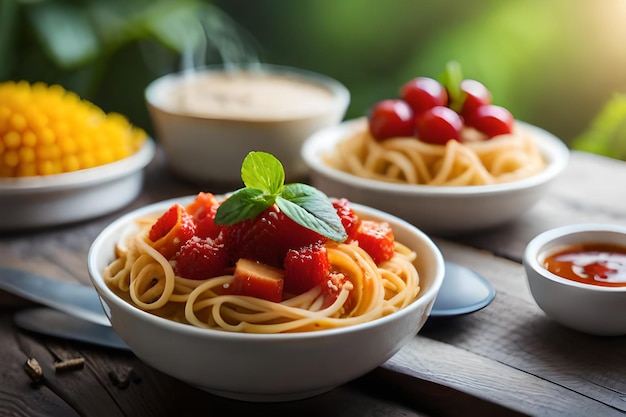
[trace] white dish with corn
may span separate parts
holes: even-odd
[[[131,202],[140,192],[143,182],[143,169],[153,158],[156,146],[143,130],[132,125],[120,114],[107,113],[59,86],[48,86],[40,83],[30,84],[22,81],[0,83],[0,176],[0,230],[12,230],[51,226],[84,220],[112,212]]]

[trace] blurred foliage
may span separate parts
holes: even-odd
[[[626,38],[626,3],[622,0],[604,0],[600,3],[581,0],[469,0],[462,2],[451,0],[389,0],[385,2],[369,2],[362,0],[281,2],[276,0],[258,0],[252,3],[241,0],[224,0],[214,2],[257,37],[267,54],[264,58],[281,64],[301,66],[333,76],[346,84],[353,94],[347,118],[362,116],[373,102],[397,94],[400,86],[410,78],[421,75],[437,77],[449,60],[461,62],[465,75],[482,81],[491,89],[496,103],[510,108],[517,118],[537,125],[555,134],[568,143],[588,128],[594,116],[616,92],[626,92],[626,49],[622,46]]]
[[[615,96],[605,105],[594,119],[588,129],[584,131],[572,141],[571,146],[576,149],[607,156],[623,160],[626,160],[626,94],[615,94]]]
[[[626,93],[626,24],[626,2],[622,0],[591,2],[584,0],[465,0],[388,0],[384,2],[361,0],[297,0],[179,0],[0,0],[0,79],[21,79],[59,83],[107,110],[126,114],[131,121],[151,131],[142,91],[157,76],[185,67],[218,62],[236,63],[246,59],[299,67],[330,75],[347,85],[353,97],[346,118],[361,117],[375,101],[397,95],[400,86],[413,76],[439,76],[448,60],[457,60],[466,76],[480,80],[491,89],[496,103],[510,108],[516,117],[549,130],[568,143],[623,159],[626,140],[607,139],[606,130],[591,128],[595,118],[618,93]],[[585,141],[573,140],[584,134]]]
[[[224,56],[233,61],[245,59],[254,54],[254,47],[248,46],[249,38],[230,18],[211,4],[200,0],[38,0],[0,0],[0,80],[13,79],[59,84],[108,111],[115,111],[125,115],[134,123],[150,130],[143,94],[145,88],[150,81],[166,73],[211,62],[220,63]],[[212,44],[208,39],[220,39],[220,44]]]

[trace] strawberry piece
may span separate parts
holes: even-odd
[[[289,249],[297,249],[317,243],[321,243],[325,242],[326,238],[314,231],[300,225],[285,215],[282,211],[276,210],[271,210],[266,212],[267,216],[276,226],[276,237],[279,248],[279,253],[282,261],[284,257]]]
[[[336,210],[340,218],[346,232],[350,239],[354,234],[358,228],[360,221],[359,217],[356,214],[351,207],[349,202],[346,198],[341,198],[341,199],[333,201],[333,206]]]
[[[191,279],[200,280],[222,275],[225,274],[228,264],[228,255],[223,243],[223,239],[221,236],[216,239],[194,237],[188,240],[180,249],[173,259],[173,264],[174,272],[179,276]]]
[[[195,234],[196,228],[193,218],[180,204],[173,204],[152,226],[149,232],[149,243],[165,257],[170,260],[182,245]]]
[[[274,302],[279,302],[282,300],[284,280],[283,279],[283,270],[245,258],[242,258],[237,261],[233,275],[233,279],[230,288],[231,294],[244,295],[259,298]]]
[[[219,234],[222,228],[214,223],[214,218],[220,204],[213,194],[201,192],[196,197],[196,199],[186,207],[186,211],[192,215],[196,225],[196,235],[201,238],[211,238],[215,239]]]
[[[188,212],[195,218],[201,217],[201,213],[205,212],[211,207],[219,203],[216,198],[212,193],[199,192],[193,202],[189,203],[185,208],[187,212]]]
[[[319,285],[328,279],[331,269],[327,254],[326,248],[320,244],[313,244],[296,250],[292,249],[288,250],[287,254],[284,261],[285,277],[285,291],[296,295],[307,291],[317,285]]]
[[[324,295],[324,299],[323,303],[321,307],[323,309],[328,307],[335,302],[344,286],[349,285],[352,290],[352,283],[348,282],[346,276],[342,273],[330,273],[325,281],[321,282],[320,286]],[[346,305],[348,311],[350,310],[350,306]]]
[[[360,247],[368,253],[377,265],[392,258],[395,251],[394,246],[395,238],[392,230],[388,223],[384,222],[378,222],[367,220],[362,220],[356,233],[355,237]]]
[[[208,209],[208,211],[204,212],[204,216],[196,219],[196,224],[197,228],[196,235],[202,238],[217,238],[221,231],[222,227],[215,224],[215,216],[219,205],[215,205]]]
[[[224,230],[225,241],[227,242],[231,264],[235,264],[240,258],[246,258],[262,262],[275,267],[280,267],[282,264],[282,259],[276,246],[277,240],[276,235],[275,224],[262,215],[260,215],[256,218],[243,221],[230,226],[226,226]]]
[[[229,248],[231,262],[235,262],[241,258],[253,259],[275,267],[283,267],[283,261],[288,250],[295,249],[317,242],[324,241],[324,237],[313,231],[299,225],[289,218],[274,205],[263,212],[253,220],[247,220],[224,228],[225,237]]]

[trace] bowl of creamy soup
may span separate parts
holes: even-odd
[[[265,151],[275,155],[282,161],[288,180],[300,180],[306,177],[307,169],[299,153],[303,141],[317,130],[339,123],[343,118],[350,99],[349,91],[339,81],[323,75],[301,69],[267,64],[259,64],[250,67],[231,69],[221,66],[212,66],[166,75],[153,81],[147,88],[145,94],[148,109],[153,122],[156,138],[165,150],[168,166],[175,175],[198,184],[239,184],[241,163],[249,151]]]

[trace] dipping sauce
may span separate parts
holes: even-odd
[[[563,250],[553,253],[544,260],[544,267],[549,271],[564,278],[583,283],[609,287],[621,287],[626,286],[626,246],[598,243],[583,243],[585,244],[572,245]]]
[[[334,99],[332,92],[325,88],[294,76],[251,71],[215,71],[192,73],[182,76],[174,88],[169,93],[169,107],[175,107],[177,112],[211,118],[258,120],[277,120],[301,118],[318,114],[326,111]]]

